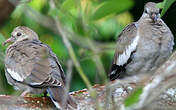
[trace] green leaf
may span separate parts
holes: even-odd
[[[38,11],[41,11],[43,8],[45,4],[46,6],[47,2],[46,0],[32,0],[28,3],[29,5],[30,6],[34,9]],[[22,0],[25,1],[30,1],[28,0]]]
[[[124,103],[126,107],[128,107],[134,104],[139,101],[140,96],[142,92],[142,88],[139,88],[136,90],[128,97],[127,98]]]
[[[107,19],[109,20],[105,20],[105,21],[100,23],[100,24],[97,25],[97,29],[100,34],[101,34],[99,38],[98,36],[98,40],[108,40],[112,38],[114,35],[115,37],[116,32],[118,35],[122,30],[123,29],[121,25],[117,23],[118,22],[114,19]]]
[[[73,7],[75,7],[75,5],[76,5],[74,0],[65,0],[62,4],[61,9],[68,10]]]
[[[133,6],[133,4],[132,0],[109,0],[104,2],[103,2],[99,5],[98,6],[98,7],[92,15],[91,18],[91,20],[97,20],[106,16],[114,13],[118,14],[122,12],[127,10]]]
[[[169,8],[176,0],[165,0],[162,2],[157,4],[158,7],[161,8],[162,8],[161,17],[164,15]]]
[[[157,8],[163,9],[164,5],[163,2],[159,2],[161,3],[157,3]]]

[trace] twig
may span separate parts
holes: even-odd
[[[107,79],[105,70],[102,62],[100,58],[101,57],[96,54],[98,51],[97,46],[96,48],[96,44],[95,46],[90,39],[88,39],[88,43],[91,49],[95,54],[93,57],[93,59],[95,63],[98,70],[99,75],[104,82],[105,85],[108,81],[107,80]]]
[[[91,90],[91,84],[87,77],[85,75],[81,67],[79,62],[78,61],[71,45],[68,39],[67,38],[67,33],[65,33],[64,29],[63,29],[59,20],[58,16],[54,16],[53,18],[56,24],[58,31],[60,34],[62,38],[64,43],[67,48],[71,58],[78,72],[82,78],[89,90],[90,88]],[[50,4],[51,8],[55,9],[55,4],[53,0],[50,0]]]
[[[63,104],[66,104],[66,100],[68,96],[67,94],[69,94],[70,87],[70,83],[72,78],[72,75],[73,63],[71,59],[69,59],[67,63],[67,67],[66,78],[65,93],[63,99]]]

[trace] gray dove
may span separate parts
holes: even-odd
[[[155,3],[151,2],[148,2],[144,7],[144,11],[140,19],[136,22],[134,22],[128,25],[121,33],[118,38],[114,57],[110,71],[108,75],[111,81],[112,80],[119,78],[123,78],[127,76],[130,76],[135,75],[141,73],[152,73],[161,65],[166,61],[171,54],[173,49],[174,42],[174,38],[172,33],[168,27],[160,17],[159,8],[157,8]]]
[[[24,95],[28,93],[38,94],[48,92],[50,96],[51,99],[57,108],[67,108],[69,104],[70,105],[76,109],[77,105],[75,101],[69,94],[65,94],[65,89],[64,89],[66,81],[65,78],[64,72],[56,56],[52,51],[47,45],[42,43],[38,38],[38,36],[34,31],[27,27],[23,26],[19,26],[14,29],[12,33],[10,39],[6,40],[4,44],[11,42],[13,43],[7,47],[6,51],[5,60],[5,74],[9,84],[13,86],[16,89],[25,91],[21,94]],[[64,102],[65,95],[67,97]]]

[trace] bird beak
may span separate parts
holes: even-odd
[[[7,45],[5,44],[13,42],[15,41],[13,37],[11,37],[7,39],[3,44],[3,45]]]
[[[158,17],[156,13],[152,13],[151,16],[152,19],[155,23],[157,21]]]

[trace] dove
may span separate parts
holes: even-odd
[[[171,54],[173,49],[174,43],[174,37],[172,33],[169,28],[160,17],[159,8],[156,7],[156,3],[152,2],[148,2],[144,7],[144,11],[140,19],[136,22],[134,22],[126,26],[123,30],[118,37],[117,43],[116,44],[116,48],[114,56],[112,63],[112,66],[110,67],[110,71],[108,74],[110,80],[114,80],[118,78],[124,78],[124,77],[136,75],[142,73],[149,74],[154,72],[161,65],[166,61]]]
[[[24,26],[19,26],[15,28],[11,34],[11,37],[4,42],[4,45],[11,42],[13,44],[10,44],[6,50],[5,61],[5,73],[8,83],[14,87],[15,89],[23,91],[22,95],[25,95],[26,93],[39,94],[47,92],[55,105],[58,109],[64,109],[68,107],[68,105],[69,105],[74,108],[78,107],[77,106],[76,102],[73,98],[73,97],[68,94],[65,94],[65,88],[66,82],[64,72],[58,59],[49,46],[45,44],[40,41],[36,32],[29,28]],[[64,100],[65,96],[67,96],[65,102]]]

